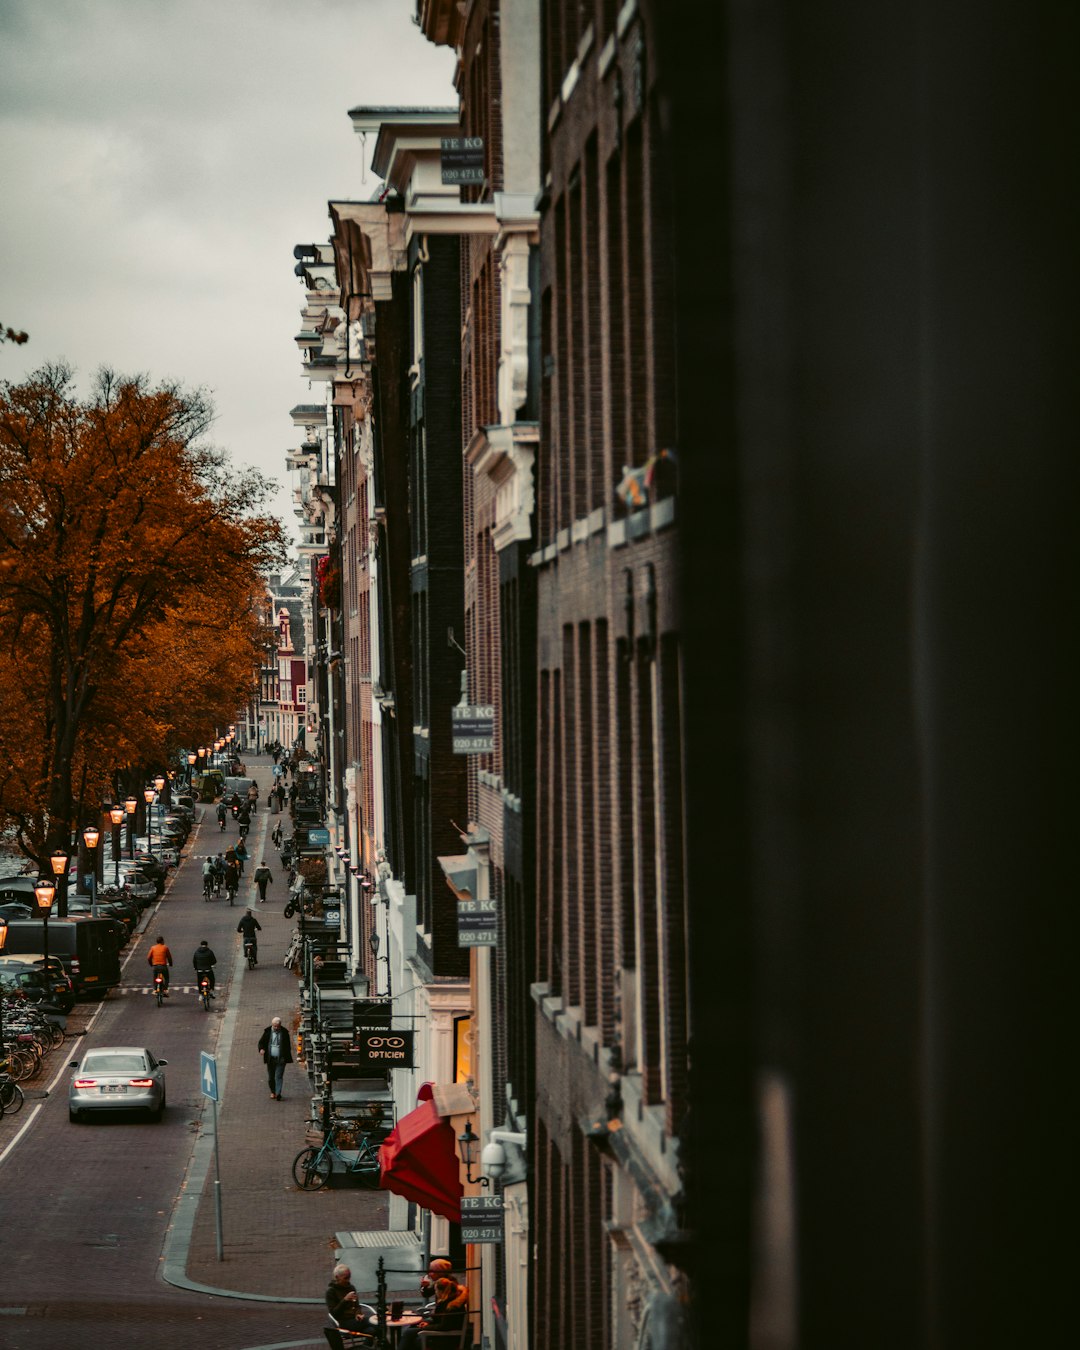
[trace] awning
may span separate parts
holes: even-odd
[[[380,1147],[380,1186],[457,1223],[461,1222],[460,1203],[462,1192],[454,1131],[449,1119],[440,1116],[433,1101],[425,1100],[414,1110],[401,1118]]]
[[[458,899],[474,898],[477,890],[476,863],[468,854],[438,856],[437,858],[450,888]]]

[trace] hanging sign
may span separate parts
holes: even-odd
[[[483,945],[496,945],[498,916],[496,899],[477,900],[468,899],[457,901],[458,941],[459,947],[471,947]]]
[[[468,1243],[503,1243],[503,1197],[499,1195],[481,1195],[477,1196],[462,1196],[460,1201],[462,1241]]]
[[[452,724],[452,751],[456,754],[492,753],[495,747],[494,738],[494,724],[495,710],[494,705],[456,705],[451,708]]]
[[[354,1028],[352,1048],[359,1053],[359,1066],[364,1069],[413,1068],[413,1031],[379,1027],[365,1026]]]
[[[482,137],[449,137],[440,139],[440,160],[441,180],[442,184],[483,184],[485,180],[484,165],[484,142]]]

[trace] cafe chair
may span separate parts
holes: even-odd
[[[418,1337],[421,1350],[470,1350],[472,1344],[471,1323],[467,1318],[461,1329],[456,1331],[420,1330]]]
[[[327,1326],[323,1328],[325,1338],[331,1350],[365,1350],[369,1347],[375,1348],[377,1344],[376,1338],[365,1333],[343,1331],[335,1326]]]

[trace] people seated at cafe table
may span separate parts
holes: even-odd
[[[404,1328],[399,1343],[399,1350],[420,1350],[420,1333],[425,1330],[443,1331],[459,1331],[463,1327],[468,1311],[468,1291],[466,1286],[460,1284],[450,1276],[440,1276],[434,1283],[435,1300],[433,1306],[426,1308],[420,1321],[416,1325]]]
[[[347,1265],[339,1264],[334,1267],[325,1297],[328,1313],[341,1330],[371,1334],[377,1327],[377,1318],[374,1309],[360,1301],[356,1290],[351,1281],[351,1270]]]

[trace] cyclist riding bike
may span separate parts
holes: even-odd
[[[256,932],[261,930],[261,925],[255,916],[252,909],[248,908],[245,914],[238,923],[236,931],[242,935],[245,949],[249,943],[252,948],[252,957],[257,965],[257,943]]]
[[[214,887],[214,871],[213,860],[208,857],[204,862],[202,870],[204,899],[209,901]]]
[[[224,880],[226,890],[229,894],[230,904],[232,903],[239,885],[239,872],[237,866],[233,863],[226,863],[225,868]]]
[[[211,993],[211,997],[217,997],[213,992],[215,986],[215,979],[213,967],[216,963],[216,956],[209,946],[208,941],[204,939],[194,953],[192,962],[195,970],[197,984],[201,975],[205,972],[208,976]]]
[[[163,938],[160,934],[149,950],[147,960],[152,969],[152,975],[155,979],[160,971],[163,978],[163,995],[168,998],[169,974],[169,969],[173,961],[171,951],[165,943]]]
[[[223,801],[220,801],[217,806],[216,811],[217,818],[220,830],[223,832],[225,828],[227,816],[227,810]]]
[[[220,852],[211,860],[213,869],[215,890],[215,896],[220,896],[222,886],[225,874],[225,860]]]

